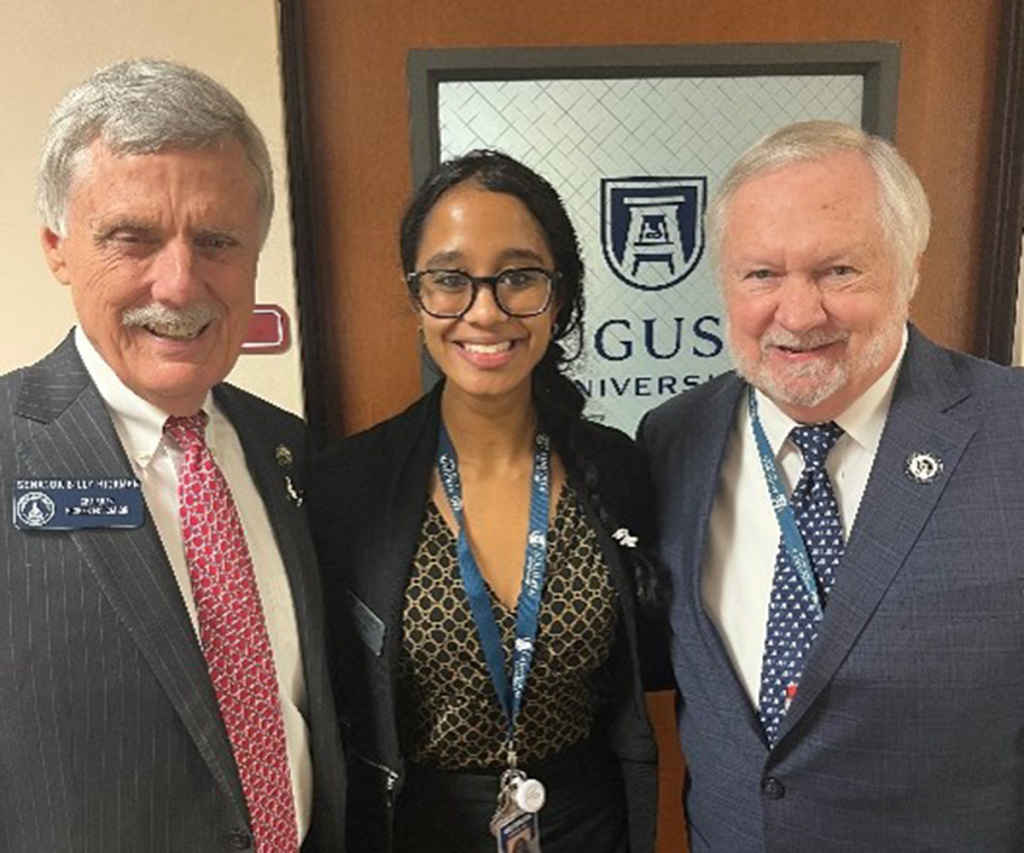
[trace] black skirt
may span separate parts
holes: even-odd
[[[539,814],[540,838],[542,853],[628,853],[625,799],[619,763],[607,748],[590,741],[570,747],[547,759],[522,768],[527,775],[544,783],[547,801]],[[488,828],[496,806],[501,771],[444,771],[425,765],[409,765],[404,786],[396,801],[394,853],[495,853],[496,843]]]

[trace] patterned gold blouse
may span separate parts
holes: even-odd
[[[400,671],[400,728],[404,751],[411,760],[449,769],[491,768],[504,766],[505,719],[490,677],[458,569],[456,539],[433,502],[428,504],[403,610],[403,646]],[[548,529],[548,566],[539,615],[536,649],[518,724],[517,751],[521,762],[537,761],[589,736],[601,699],[600,669],[610,656],[617,618],[615,593],[594,532],[587,523],[568,484],[558,500],[553,524]],[[515,611],[505,608],[491,592],[490,596],[508,662],[515,636]]]

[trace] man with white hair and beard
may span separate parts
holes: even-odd
[[[306,433],[299,419],[223,382],[240,353],[252,313],[257,263],[273,210],[272,172],[264,139],[233,95],[205,75],[172,62],[133,60],[98,71],[64,97],[52,116],[41,165],[39,197],[44,255],[55,277],[70,289],[79,324],[49,357],[0,379],[0,500],[6,516],[0,536],[0,851],[256,851],[343,850],[344,770],[324,652],[319,581],[302,505]]]
[[[727,338],[737,370],[663,404],[646,416],[639,430],[657,492],[660,556],[672,583],[668,604],[679,735],[688,766],[686,805],[691,851],[733,853],[915,850],[1002,853],[1024,849],[1024,426],[1024,375],[938,347],[908,324],[908,310],[929,231],[928,201],[914,172],[889,143],[839,123],[815,122],[789,126],[753,145],[725,176],[707,215],[727,321]]]

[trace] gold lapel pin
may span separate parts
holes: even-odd
[[[283,444],[279,444],[275,450],[275,458],[279,466],[285,470],[284,478],[286,492],[289,500],[293,502],[297,507],[301,507],[304,502],[304,494],[296,488],[290,474],[288,471],[292,466],[294,462],[294,457],[290,448]]]

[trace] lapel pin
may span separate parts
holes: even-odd
[[[612,538],[616,540],[624,547],[631,548],[635,548],[638,542],[638,538],[630,534],[627,528],[619,528],[612,534]]]
[[[301,507],[304,502],[304,494],[296,488],[288,469],[290,469],[294,461],[293,453],[289,447],[283,444],[279,444],[275,450],[275,457],[278,464],[285,472],[284,477],[286,493],[289,500],[294,503],[296,507]]]
[[[285,486],[288,497],[297,507],[301,507],[304,502],[304,496],[302,492],[297,490],[295,487],[291,477],[286,474],[285,477]]]
[[[932,453],[924,452],[916,452],[908,456],[905,465],[905,474],[913,481],[920,484],[926,484],[930,483],[940,476],[943,470],[943,463],[941,459]]]

